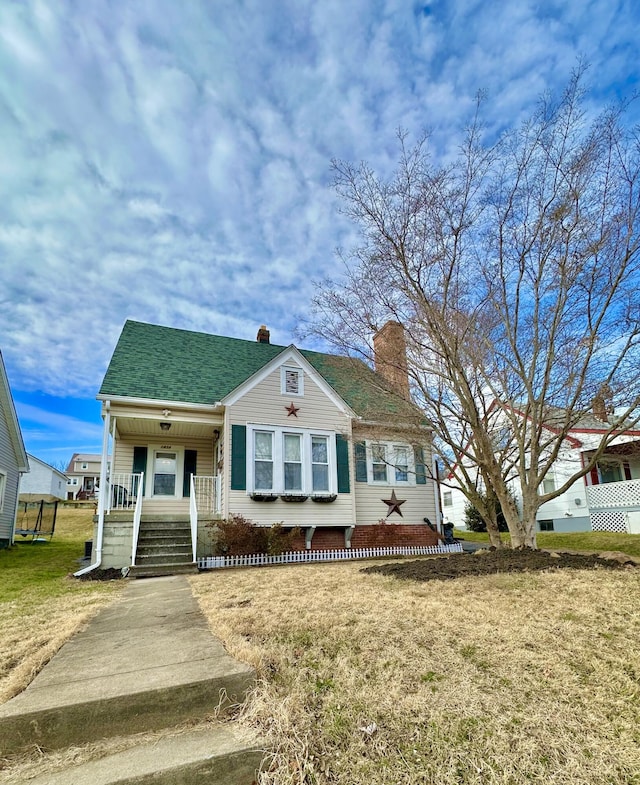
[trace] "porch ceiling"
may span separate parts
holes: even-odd
[[[602,457],[604,460],[608,456],[613,456],[638,459],[640,456],[640,440],[637,440],[608,446],[605,451]],[[589,451],[585,453],[588,457],[594,451]]]
[[[160,422],[168,422],[162,418],[158,419],[144,418],[129,418],[118,416],[116,423],[117,432],[120,437],[132,435],[138,436],[159,437],[168,440],[200,438],[213,438],[213,430],[221,430],[222,424],[183,421],[170,419],[171,427],[168,431],[160,429]]]

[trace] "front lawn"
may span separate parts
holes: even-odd
[[[257,666],[260,679],[244,710],[242,721],[258,729],[275,753],[260,780],[261,785],[367,785],[433,783],[440,785],[519,785],[523,783],[636,785],[640,784],[640,606],[640,568],[571,570],[496,575],[421,583],[362,572],[362,562],[209,572],[190,579],[213,631],[224,640],[231,653]]]
[[[93,528],[93,508],[78,508],[59,507],[55,535],[48,542],[37,542],[19,537],[13,547],[0,551],[0,654],[0,702],[4,702],[24,688],[67,639],[104,605],[110,602],[121,585],[117,582],[85,582],[69,577],[81,567],[77,560],[83,556],[85,540],[91,539]]]

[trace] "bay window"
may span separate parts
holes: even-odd
[[[311,494],[328,495],[337,493],[336,458],[336,434],[296,428],[259,426],[247,425],[247,492],[300,495]]]

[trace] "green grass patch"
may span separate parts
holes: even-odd
[[[4,603],[36,591],[41,598],[47,596],[58,596],[71,588],[65,578],[80,568],[79,561],[84,553],[84,542],[92,538],[93,532],[93,508],[62,508],[58,512],[57,529],[52,538],[44,541],[38,541],[18,536],[13,546],[0,551],[0,596]]]
[[[539,548],[550,549],[584,551],[620,551],[632,556],[640,556],[640,535],[632,534],[590,531],[590,532],[570,532],[565,533],[547,532],[541,532],[537,534],[537,543]],[[476,533],[468,530],[454,529],[454,536],[469,541],[490,543],[488,533]],[[509,533],[503,533],[502,538],[504,543],[510,543]]]

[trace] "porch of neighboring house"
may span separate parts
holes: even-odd
[[[98,528],[102,527],[101,568],[129,568],[131,575],[146,576],[196,571],[196,558],[209,550],[211,529],[206,524],[220,518],[222,507],[222,485],[221,478],[222,456],[221,422],[219,418],[162,410],[139,411],[133,416],[113,406],[105,418],[105,443],[104,454],[111,453],[110,473],[101,478],[101,488],[94,541],[99,537]]]
[[[592,530],[640,534],[640,441],[630,441],[620,444],[610,446],[594,468],[585,479],[587,484],[586,492],[591,521]]]

